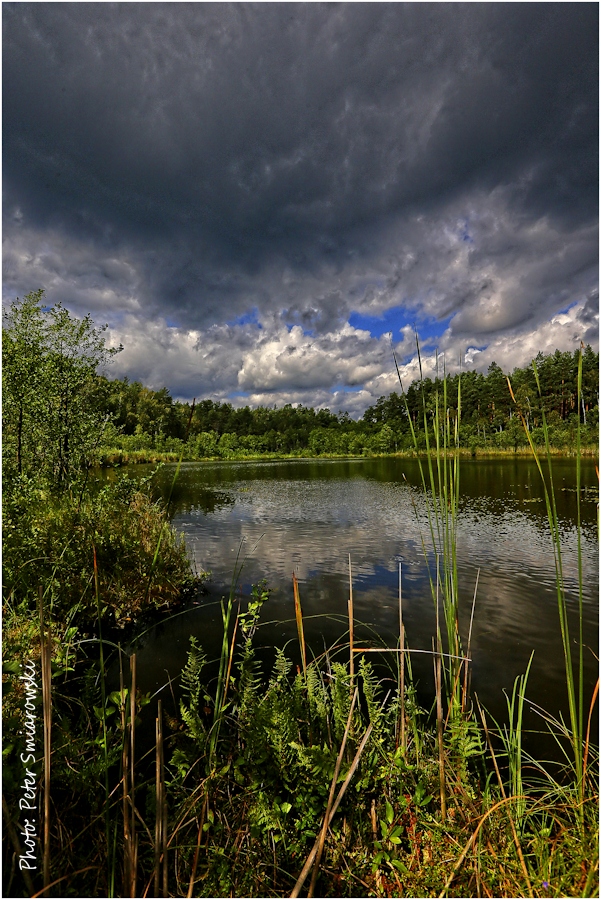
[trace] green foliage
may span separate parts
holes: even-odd
[[[76,615],[80,626],[89,626],[97,614],[94,590],[94,554],[96,550],[102,617],[115,624],[137,617],[148,608],[157,608],[173,602],[193,581],[184,541],[169,525],[165,510],[148,495],[149,486],[123,476],[81,499],[67,492],[56,496],[41,489],[31,480],[21,478],[14,489],[4,498],[4,525],[3,582],[5,595],[17,609],[35,609],[39,584],[44,584],[53,618],[66,621]],[[155,561],[155,551],[160,537],[160,549]]]
[[[436,442],[436,394],[442,395],[442,378],[426,378],[409,386],[405,399],[396,392],[380,398],[355,422],[347,414],[288,405],[281,407],[235,408],[230,404],[204,400],[194,406],[173,401],[166,389],[152,391],[137,382],[104,380],[104,407],[115,426],[107,428],[102,439],[104,458],[109,447],[127,454],[183,452],[186,459],[220,458],[242,459],[259,455],[339,455],[381,454],[418,449],[421,453]],[[541,373],[541,394],[539,398],[532,366],[515,369],[512,376],[519,408],[523,411],[536,443],[543,444],[542,411],[546,412],[552,447],[560,449],[574,449],[579,418],[583,446],[595,446],[598,440],[598,357],[589,346],[583,354],[583,389],[580,405],[577,398],[577,353],[539,354],[536,363]],[[460,446],[470,450],[518,452],[529,445],[508,391],[504,373],[494,362],[486,374],[470,371],[462,372]],[[444,378],[449,410],[453,419],[458,406],[459,374]],[[428,433],[424,425],[424,408]]]
[[[78,320],[59,304],[47,310],[43,305],[43,291],[37,291],[14,303],[4,314],[3,341],[3,458],[6,474],[41,479],[52,485],[69,485],[87,468],[100,441],[107,417],[103,407],[102,387],[97,372],[119,350],[106,348],[102,329],[94,327],[90,315]]]
[[[207,703],[206,690],[200,679],[206,660],[206,655],[199,646],[197,639],[191,635],[190,640],[191,648],[188,654],[188,660],[181,674],[181,686],[182,696],[180,700],[180,714],[190,736],[202,751],[206,742],[207,732],[204,720],[202,705]]]

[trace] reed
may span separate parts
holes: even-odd
[[[405,731],[406,727],[405,704],[405,631],[403,620],[402,601],[402,563],[399,561],[399,584],[398,588],[399,592],[398,596],[399,610],[399,647],[400,651],[399,662],[399,701],[400,731],[401,749],[403,753],[406,751],[406,736]]]
[[[136,714],[137,676],[136,653],[130,657],[130,727],[129,736],[130,740],[129,753],[129,786],[128,813],[130,818],[129,831],[130,838],[129,851],[130,856],[128,889],[130,898],[136,896],[137,872],[138,838],[136,832],[135,785],[136,758],[135,753],[136,743],[135,739],[136,731]]]
[[[307,664],[306,647],[304,633],[303,617],[299,591],[298,580],[295,573],[293,573],[293,589],[295,616],[303,673],[306,680]]]
[[[357,750],[350,768],[347,775],[325,820],[328,826],[331,823],[358,766],[362,754],[368,741],[374,725],[370,724],[367,729]],[[294,898],[298,897],[304,883],[316,859],[321,841],[321,833],[315,843],[310,853],[292,892],[289,897]]]
[[[44,764],[44,807],[43,856],[43,879],[44,883],[43,896],[47,896],[50,885],[50,815],[51,781],[52,725],[52,693],[51,672],[52,642],[50,624],[45,622],[44,597],[41,585],[39,591],[39,607],[41,654],[41,667],[43,699]]]
[[[155,827],[154,897],[169,897],[168,889],[167,822],[168,818],[165,776],[164,743],[163,738],[163,721],[162,702],[159,698],[155,726],[156,730],[155,751],[155,788],[156,804]]]
[[[309,898],[313,897],[314,890],[316,885],[319,869],[327,832],[335,791],[347,741],[351,726],[353,714],[358,695],[358,688],[355,688],[343,737],[337,759],[332,780],[322,828],[319,835],[319,842],[314,863],[312,878],[308,894]]]
[[[581,495],[580,438],[581,424],[578,416],[576,466],[577,488],[577,541],[578,563],[578,631],[576,665],[573,658],[572,641],[569,629],[567,600],[563,570],[561,533],[556,504],[549,433],[539,376],[535,360],[532,365],[539,396],[547,470],[545,474],[540,456],[534,443],[525,417],[515,398],[509,377],[507,379],[509,390],[516,407],[541,479],[554,556],[556,593],[564,658],[570,725],[569,738],[572,750],[572,759],[581,805],[584,799],[585,786],[584,779],[584,709],[583,616],[581,528]],[[579,353],[577,387],[577,409],[580,410],[582,397],[582,346]]]
[[[349,667],[351,691],[352,691],[354,679],[354,611],[353,596],[352,573],[351,555],[349,553],[349,586],[348,609],[349,633]]]
[[[438,353],[436,359],[437,376],[433,399],[433,408],[429,408],[426,401],[420,344],[416,334],[416,344],[420,376],[425,452],[425,466],[422,458],[418,438],[410,412],[394,348],[391,343],[392,352],[415,452],[417,456],[431,545],[436,559],[436,573],[434,577],[430,567],[430,557],[420,528],[421,541],[428,570],[432,597],[438,618],[438,602],[441,595],[448,653],[447,661],[442,670],[446,687],[446,698],[450,716],[461,714],[461,692],[459,688],[459,659],[462,655],[459,627],[459,595],[457,565],[457,528],[460,482],[460,463],[459,428],[461,417],[461,377],[458,378],[458,393],[457,408],[452,416],[448,403],[446,365],[443,365],[442,392],[440,386]],[[441,637],[437,623],[437,640]],[[442,558],[442,573],[438,568]],[[435,441],[432,445],[431,432]],[[419,528],[419,518],[415,507]]]
[[[96,686],[101,690],[100,724],[82,748],[82,766],[95,765],[105,792],[98,817],[69,835],[59,820],[50,821],[50,760],[62,714],[51,691],[51,633],[40,604],[47,774],[44,783],[44,855],[52,837],[53,869],[67,865],[69,873],[51,882],[50,867],[44,869],[44,892],[70,878],[64,892],[73,894],[85,874],[85,896],[102,896],[104,871],[109,895],[114,897],[118,859],[123,858],[123,896],[153,895],[270,896],[298,896],[310,874],[309,897],[321,882],[327,895],[445,896],[451,888],[456,895],[536,896],[546,892],[582,896],[596,892],[598,882],[594,834],[597,752],[589,737],[597,687],[587,711],[583,705],[582,624],[571,671],[573,681],[570,726],[546,716],[557,736],[581,741],[581,763],[573,762],[573,778],[563,785],[552,780],[539,763],[540,784],[527,780],[522,735],[526,685],[533,658],[507,698],[508,721],[496,728],[510,774],[504,780],[483,710],[479,732],[469,700],[471,643],[479,576],[477,572],[465,654],[459,635],[456,541],[459,488],[458,410],[450,411],[445,378],[439,385],[433,406],[421,405],[429,457],[420,466],[432,547],[426,554],[431,570],[430,584],[437,620],[432,650],[409,648],[405,627],[401,563],[399,567],[399,636],[392,647],[357,646],[356,629],[365,627],[355,619],[351,560],[349,555],[348,637],[309,662],[298,580],[293,576],[294,608],[303,672],[279,653],[271,676],[259,677],[252,644],[260,607],[234,615],[240,556],[238,552],[228,599],[220,602],[223,628],[216,681],[207,689],[198,681],[198,697],[213,705],[211,722],[200,701],[196,722],[168,716],[159,699],[148,772],[135,721],[144,701],[137,689],[136,653],[131,656],[128,687],[119,647],[120,689],[107,696],[105,681],[108,642],[100,631]],[[410,664],[413,654],[433,655],[435,691],[433,716],[418,708]],[[376,676],[368,661],[373,653],[388,659],[395,653],[389,679]],[[153,782],[156,800],[154,835],[142,818],[143,798],[152,794]],[[57,776],[54,754],[51,789],[67,794],[65,770]],[[100,626],[101,610],[98,565],[94,551],[94,591]],[[582,557],[579,543],[579,607],[582,615]],[[550,466],[548,508],[555,513]],[[117,837],[119,803],[123,813],[122,840]],[[121,772],[116,784],[109,782],[121,756]],[[110,726],[111,701],[121,710]],[[77,853],[93,864],[79,868]],[[294,874],[304,858],[306,862],[294,886]],[[346,625],[346,611],[340,610],[341,631]],[[553,540],[560,538],[555,514]],[[478,771],[467,768],[471,758]]]

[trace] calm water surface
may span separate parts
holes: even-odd
[[[422,543],[434,563],[417,461],[406,459],[183,464],[172,498],[173,523],[183,534],[196,569],[211,571],[210,591],[198,607],[152,629],[138,653],[139,677],[145,690],[157,690],[184,665],[191,633],[198,637],[208,653],[216,652],[220,633],[219,599],[228,593],[237,556],[245,559],[238,590],[244,601],[252,584],[265,577],[273,594],[264,608],[258,642],[266,647],[289,645],[290,656],[297,653],[291,576],[294,571],[299,579],[307,640],[316,654],[342,637],[347,627],[348,557],[352,559],[354,606],[360,640],[394,646],[398,637],[398,569],[401,561],[403,605],[407,639],[412,648],[430,649],[436,622]],[[531,652],[535,651],[527,697],[554,714],[566,709],[563,658],[557,608],[553,553],[538,470],[529,459],[462,460],[458,548],[461,633],[466,640],[477,572],[480,568],[472,637],[473,687],[492,714],[502,717],[505,709],[504,689],[510,691],[515,677],[525,671]],[[582,471],[582,552],[586,690],[589,697],[597,677],[598,609],[597,481],[594,462],[586,460]],[[578,603],[575,460],[558,458],[553,467],[562,536],[563,561],[572,632],[576,635]],[[415,657],[414,669],[425,702],[431,703],[431,658]],[[168,494],[175,469],[166,467],[161,474],[161,489]],[[540,727],[540,720],[530,717],[530,727]]]

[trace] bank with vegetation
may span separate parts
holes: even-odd
[[[423,409],[425,405],[431,436],[435,393],[441,393],[442,379],[428,379],[409,385],[404,397],[399,390],[379,399],[357,422],[346,414],[289,405],[279,408],[234,408],[230,403],[205,400],[193,405],[174,401],[167,390],[152,391],[136,382],[103,381],[104,401],[112,423],[105,431],[100,457],[107,464],[143,459],[150,461],[170,453],[191,460],[210,458],[239,459],[261,457],[382,454],[426,449]],[[543,447],[542,408],[552,448],[573,451],[576,441],[576,423],[580,417],[582,447],[596,449],[598,442],[598,386],[599,358],[590,347],[584,348],[582,393],[577,411],[577,388],[578,351],[539,355],[535,361],[539,375],[540,396],[532,366],[515,369],[511,375],[515,396],[515,404],[508,391],[506,376],[494,362],[486,375],[472,370],[446,378],[448,408],[452,416],[457,413],[459,377],[461,381],[460,445],[472,454],[528,451],[529,445],[519,416],[522,412],[535,445]],[[416,445],[410,427],[415,429]]]
[[[542,358],[503,385],[497,371],[423,383],[381,400],[358,422],[315,410],[234,410],[226,404],[176,404],[168,395],[97,375],[112,353],[89,318],[76,320],[60,307],[44,311],[41,293],[13,306],[5,320],[4,355],[3,833],[4,895],[13,896],[232,896],[595,896],[598,892],[598,751],[590,731],[598,689],[583,682],[583,637],[568,632],[559,530],[548,469],[555,428],[569,434],[576,465],[598,422],[592,351]],[[255,648],[269,587],[259,583],[249,603],[240,606],[236,591],[239,571],[232,572],[232,591],[222,602],[223,640],[218,649],[191,642],[187,665],[169,689],[177,699],[175,716],[137,688],[135,643],[127,643],[146,616],[169,613],[199,588],[182,542],[169,525],[169,508],[153,499],[151,479],[118,478],[101,486],[93,481],[92,465],[117,442],[130,452],[173,452],[179,460],[190,446],[220,458],[254,449],[242,439],[262,439],[261,452],[338,453],[327,441],[348,434],[367,442],[351,452],[394,452],[386,428],[403,449],[419,454],[431,530],[422,537],[440,553],[440,572],[431,572],[432,601],[440,612],[431,648],[412,648],[399,605],[399,635],[394,647],[357,646],[351,596],[346,634],[328,650],[306,646],[299,586],[294,584],[297,647],[276,651],[274,667],[264,671]],[[564,722],[550,709],[545,718],[565,762],[553,768],[527,756],[522,747],[522,715],[528,672],[515,681],[505,722],[494,723],[471,694],[470,636],[459,633],[456,540],[460,457],[473,438],[516,433],[519,425],[525,443],[540,461],[556,563],[558,619],[563,641],[569,714]],[[36,869],[18,865],[24,851],[23,777],[29,739],[33,748]],[[430,653],[436,679],[431,708],[420,709],[411,670],[412,652]],[[564,360],[563,381],[546,380],[554,359]],[[34,700],[22,673],[36,671]],[[33,737],[25,703],[37,707]],[[290,436],[287,446],[274,446],[272,434]],[[469,400],[472,381],[483,389]],[[143,722],[151,714],[152,738]]]

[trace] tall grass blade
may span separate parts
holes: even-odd
[[[130,872],[129,897],[136,897],[137,867],[137,842],[135,812],[135,731],[136,709],[136,693],[137,689],[136,678],[137,673],[136,654],[134,653],[130,658],[130,677],[131,681],[130,694],[130,726],[129,773],[129,808],[130,824],[129,828],[130,840]]]
[[[435,682],[436,704],[437,737],[438,745],[439,771],[441,814],[441,818],[444,823],[446,819],[446,799],[445,772],[443,734],[442,691],[441,656],[439,651],[434,657],[434,674]]]
[[[522,850],[514,820],[509,806],[507,806],[507,813],[512,831],[514,841],[522,869],[528,889],[528,896],[533,896],[532,886]],[[486,739],[494,766],[503,800],[507,801],[507,797],[498,765],[492,742],[490,737],[484,712],[477,700],[480,714]]]
[[[560,530],[555,497],[549,433],[539,375],[535,360],[532,364],[540,403],[548,477],[544,473],[540,458],[523,414],[516,400],[509,377],[507,379],[510,394],[520,416],[525,433],[542,482],[546,509],[552,540],[556,578],[556,592],[564,657],[570,724],[571,728],[570,741],[572,747],[573,763],[581,801],[584,797],[583,744],[584,703],[583,696],[583,635],[581,528],[580,511],[580,454],[580,401],[582,389],[582,347],[579,354],[577,385],[578,397],[577,458],[576,464],[577,486],[578,579],[579,583],[579,607],[578,664],[577,682],[575,678],[572,651],[572,644],[569,631],[566,594],[564,581]],[[582,825],[582,801],[580,805]]]
[[[400,724],[401,748],[404,754],[406,751],[406,741],[405,694],[405,632],[403,620],[402,603],[402,563],[399,561],[399,631],[400,635],[399,639],[400,647],[399,674]]]
[[[465,712],[467,703],[467,698],[469,690],[470,673],[469,666],[469,660],[471,656],[471,643],[473,622],[480,572],[480,568],[478,568],[477,573],[469,625],[467,648],[466,655],[467,659],[464,664],[464,679],[462,699],[462,712]]]

